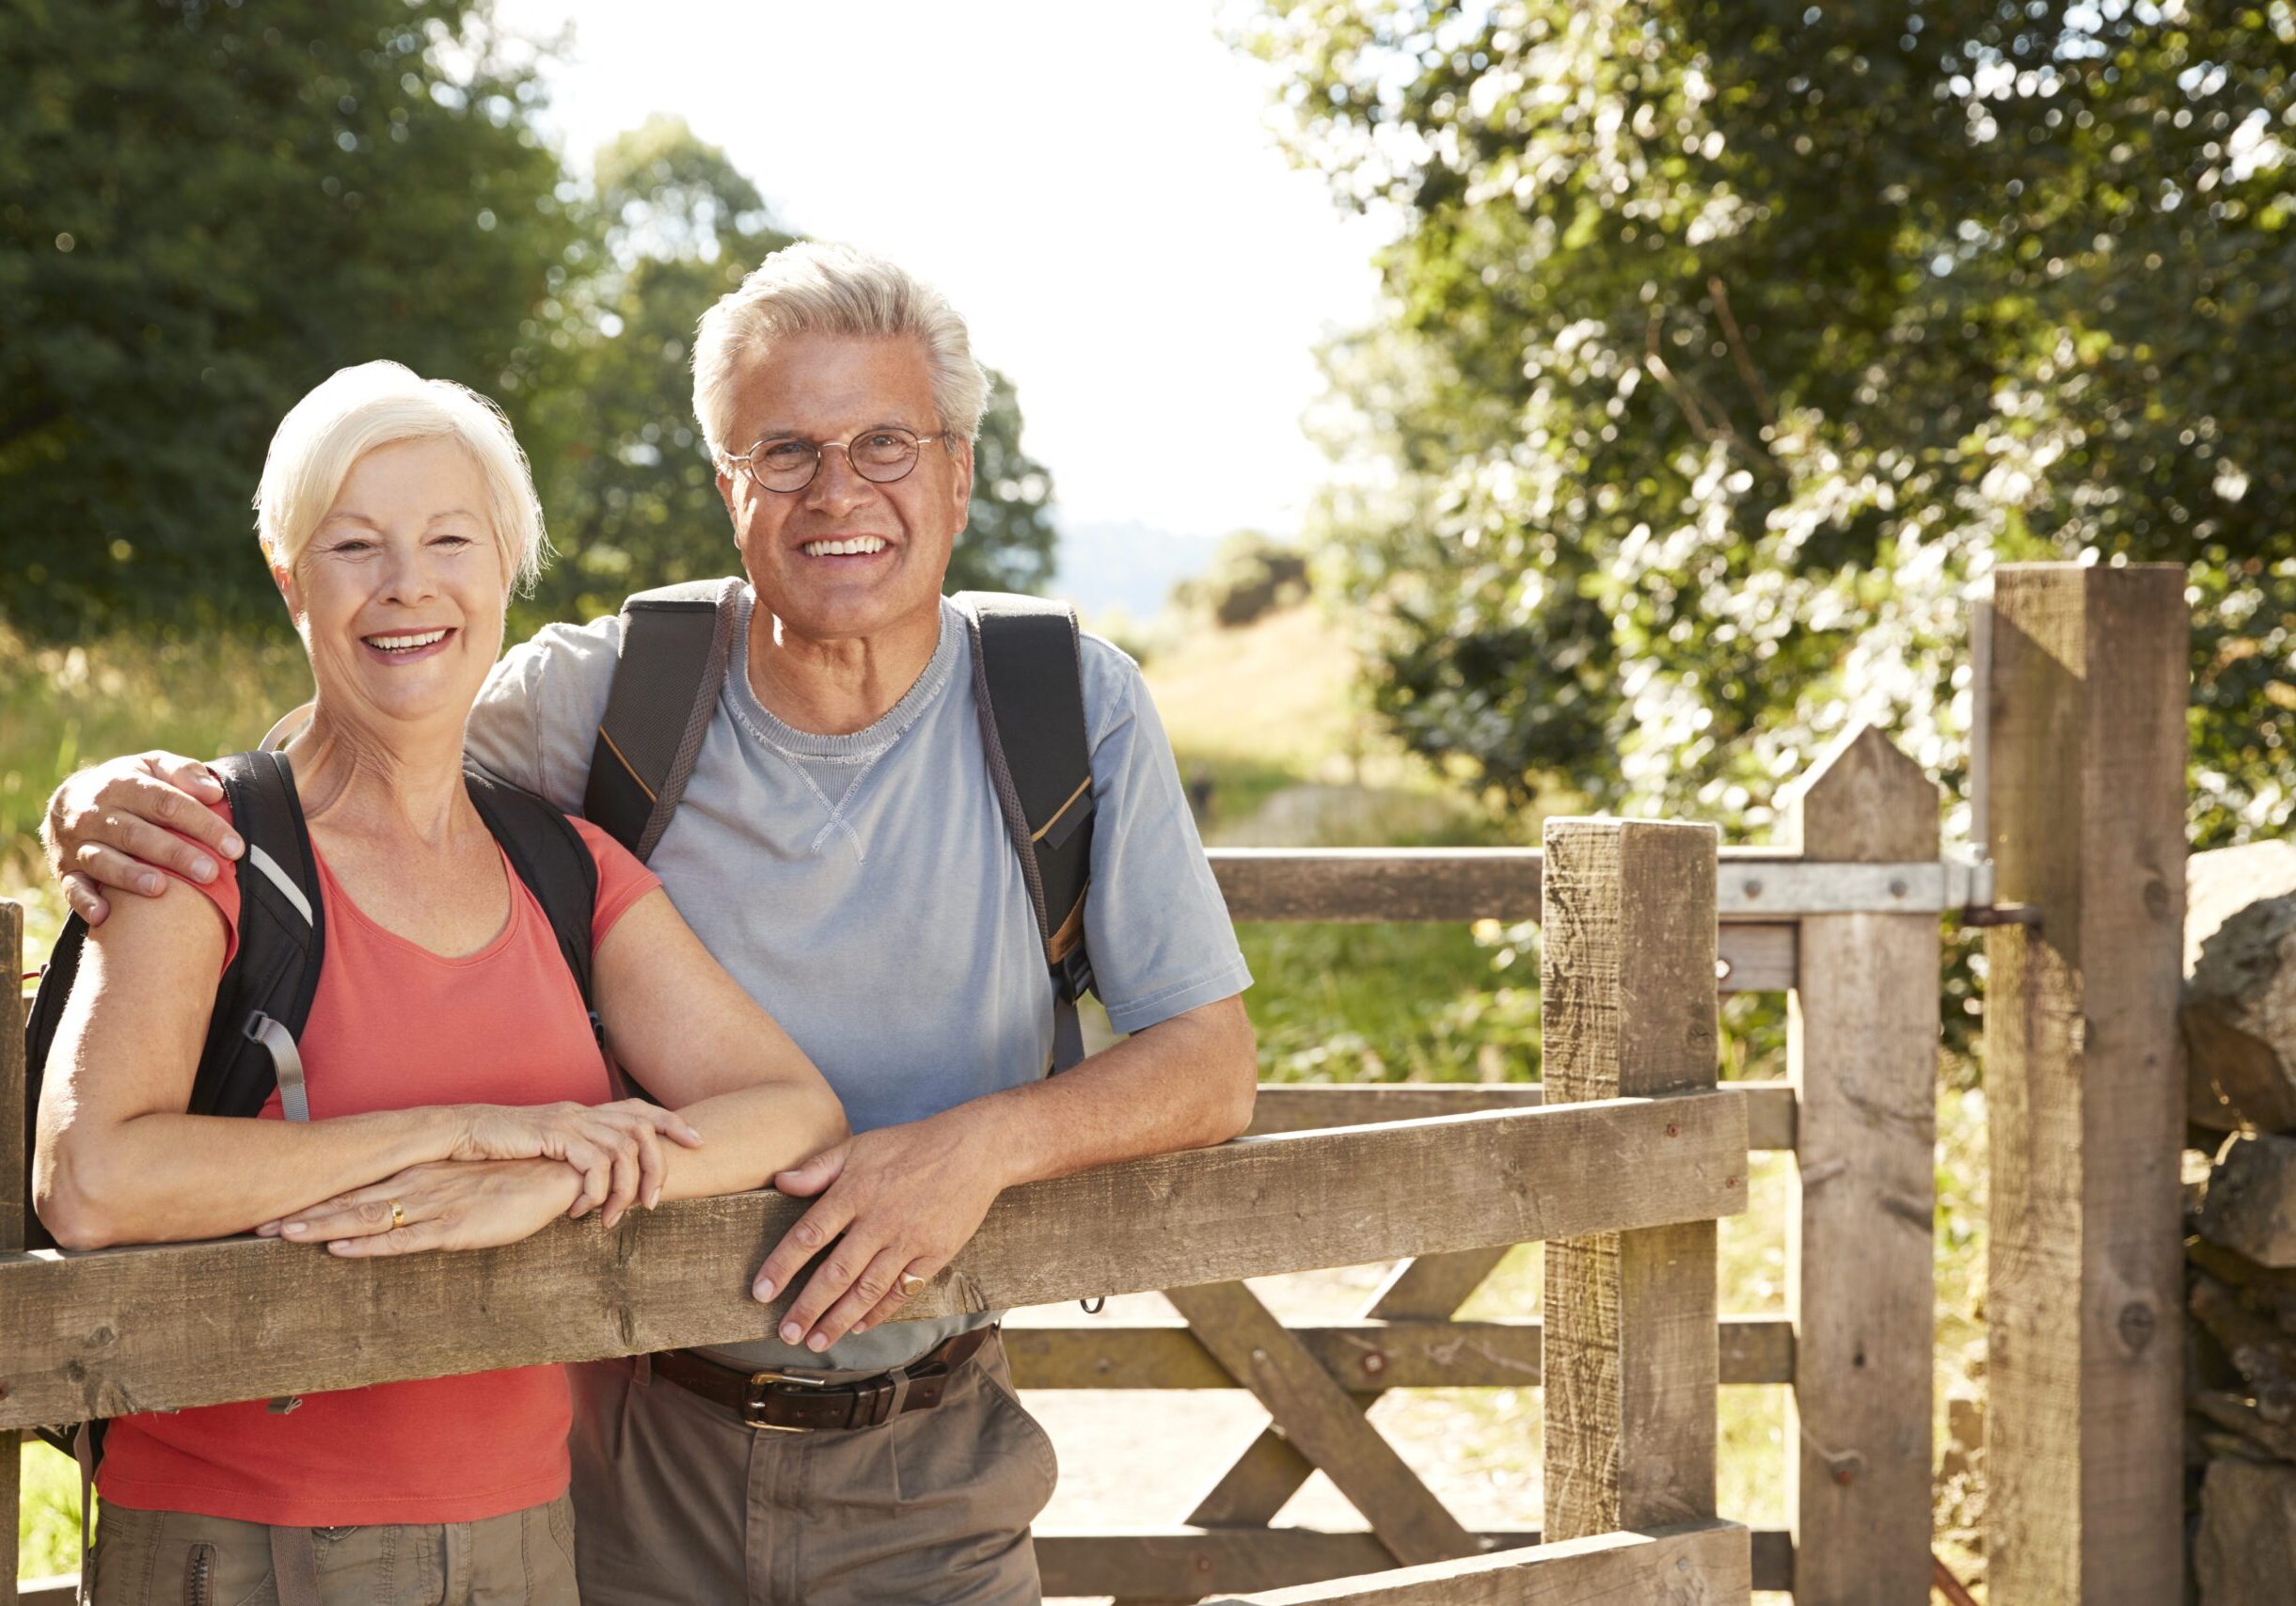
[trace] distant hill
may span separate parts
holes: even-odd
[[[1136,521],[1061,521],[1055,575],[1049,588],[1052,594],[1073,601],[1088,615],[1119,607],[1137,620],[1150,619],[1161,610],[1174,583],[1204,571],[1217,550],[1218,536],[1182,534]]]

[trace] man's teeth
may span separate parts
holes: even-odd
[[[883,538],[873,536],[862,536],[840,541],[817,541],[804,544],[800,549],[807,555],[814,556],[871,554],[883,549],[888,544]]]
[[[374,646],[387,651],[403,651],[419,649],[442,641],[448,632],[444,628],[420,634],[385,636],[380,635],[365,638]]]

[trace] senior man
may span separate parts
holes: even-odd
[[[1253,1037],[1239,995],[1250,981],[1199,845],[1168,744],[1133,662],[1089,635],[1079,649],[1096,820],[1084,928],[1099,993],[1123,1040],[1050,1078],[1054,999],[1023,868],[1001,812],[978,718],[969,628],[942,592],[956,536],[965,528],[986,384],[961,321],[940,295],[895,265],[847,248],[809,244],[778,251],[703,318],[694,353],[695,402],[749,585],[736,598],[731,661],[681,803],[650,861],[705,944],[811,1055],[845,1103],[855,1136],[774,1183],[815,1202],[764,1260],[754,1292],[768,1300],[827,1246],[772,1341],[578,1368],[575,1475],[581,1589],[588,1602],[1009,1602],[1040,1596],[1028,1525],[1051,1496],[1056,1469],[1049,1439],[1015,1399],[990,1314],[888,1324],[906,1289],[948,1264],[1006,1185],[1234,1137],[1248,1121],[1256,1082]],[[546,628],[499,664],[468,724],[469,753],[500,777],[578,811],[625,628],[620,617]],[[197,798],[212,794],[194,761],[150,754],[74,776],[52,800],[48,822],[73,906],[92,921],[104,913],[98,885],[152,895],[151,861],[198,874],[198,852],[150,821],[240,851]],[[766,1373],[769,1396],[847,1389],[900,1402],[879,1426],[769,1432],[739,1402]]]

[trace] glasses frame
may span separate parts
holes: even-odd
[[[882,485],[899,483],[912,473],[926,446],[947,440],[950,433],[945,429],[932,436],[915,436],[904,426],[878,425],[859,430],[844,440],[812,441],[793,435],[769,437],[776,444],[800,441],[814,449],[813,469],[801,484],[784,488],[767,484],[754,458],[769,440],[762,437],[744,453],[720,453],[720,463],[729,468],[738,465],[761,492],[778,495],[797,495],[809,488],[818,476],[826,453],[832,448],[844,452],[855,475],[868,484]],[[916,449],[900,472],[881,479],[865,472],[852,457],[849,446],[863,435],[891,431],[910,436]]]

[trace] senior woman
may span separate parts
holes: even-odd
[[[842,1107],[808,1060],[700,946],[651,874],[599,831],[575,822],[597,867],[592,991],[611,1055],[671,1111],[612,1100],[611,1073],[545,914],[510,867],[465,789],[462,727],[502,641],[507,598],[542,555],[542,522],[524,458],[500,414],[473,392],[382,362],[339,372],[295,406],[275,437],[257,501],[261,547],[309,656],[318,692],[309,723],[288,746],[316,858],[328,940],[302,1041],[309,1122],[186,1115],[219,977],[234,949],[240,899],[233,864],[215,882],[121,909],[91,935],[53,1049],[40,1112],[34,1198],[44,1224],[68,1248],[263,1232],[348,1256],[509,1243],[605,1196],[608,1221],[629,1203],[752,1188],[847,1135]],[[326,1393],[115,1419],[104,1444],[93,1592],[96,1602],[574,1602],[565,1376],[546,1366]]]

